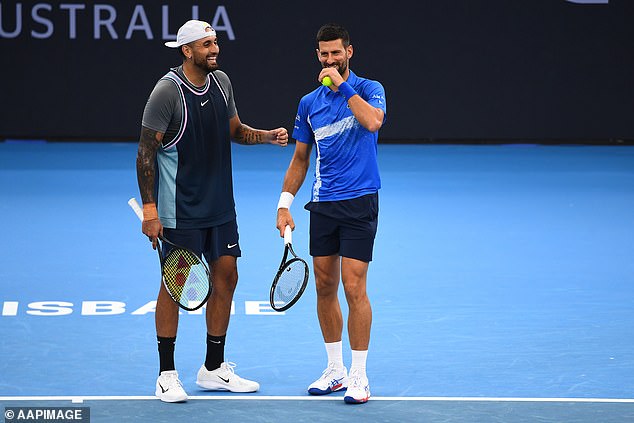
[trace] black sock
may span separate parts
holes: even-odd
[[[174,354],[176,337],[167,338],[157,336],[158,347],[160,364],[160,372],[166,371],[175,370],[174,359]]]
[[[205,362],[205,366],[207,370],[214,370],[220,367],[221,363],[224,362],[224,350],[226,335],[220,336],[214,336],[207,334],[207,349]]]

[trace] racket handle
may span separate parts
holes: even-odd
[[[284,234],[284,244],[287,245],[292,244],[292,231],[290,225],[288,225],[285,227]]]
[[[136,199],[133,197],[128,202],[128,204],[133,210],[141,222],[142,220],[143,222],[143,211],[139,205]]]

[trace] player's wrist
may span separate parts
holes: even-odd
[[[294,199],[294,195],[289,192],[286,192],[286,191],[281,193],[278,203],[277,209],[283,208],[290,209],[292,203]]]
[[[338,88],[339,92],[343,95],[347,102],[352,96],[357,95],[357,94],[356,90],[347,82],[345,80],[343,83],[338,86]]]
[[[157,210],[156,205],[155,203],[146,203],[144,204],[143,205],[143,220],[146,221],[158,220],[158,214]]]

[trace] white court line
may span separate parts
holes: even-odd
[[[590,403],[634,403],[634,398],[538,398],[502,397],[372,397],[370,401],[429,401],[462,402],[526,402],[551,403],[555,402]],[[157,400],[156,396],[0,396],[0,401],[71,401],[74,403],[81,403],[85,401],[118,401],[141,400]],[[189,396],[188,400],[253,400],[257,401],[278,400],[295,400],[300,401],[333,400],[340,401],[342,396],[264,396],[252,395],[246,396],[235,395],[237,396],[228,395],[226,396]]]

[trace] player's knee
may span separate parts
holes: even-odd
[[[349,303],[354,303],[363,302],[368,300],[365,281],[359,280],[352,280],[344,282],[344,290],[346,298]]]
[[[315,282],[316,286],[316,291],[318,296],[323,297],[336,296],[338,288],[338,280],[331,278],[316,278]]]
[[[216,278],[212,283],[212,296],[214,293],[220,296],[229,298],[232,297],[235,290],[237,286],[238,278],[237,273],[229,273]]]
[[[225,280],[225,284],[226,290],[233,292],[236,289],[238,281],[238,276],[237,272],[235,272],[228,275]]]

